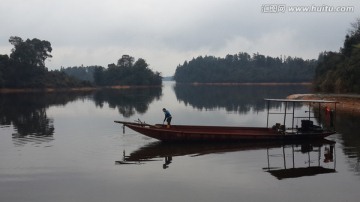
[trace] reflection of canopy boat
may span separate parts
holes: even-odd
[[[165,164],[163,164],[163,169],[167,168],[172,161],[173,157],[191,155],[192,157],[197,156],[218,153],[223,153],[244,151],[257,150],[267,150],[268,164],[264,170],[279,179],[290,178],[336,172],[335,170],[334,153],[334,146],[335,142],[324,139],[316,139],[318,140],[289,142],[283,143],[272,141],[268,142],[264,141],[260,142],[252,142],[242,143],[238,142],[216,143],[212,142],[200,143],[178,144],[174,143],[154,142],[149,144],[133,152],[126,156],[124,151],[123,161],[116,161],[116,164],[142,164],[151,161],[160,161],[159,157],[165,159]],[[295,161],[301,159],[301,165],[303,166],[303,158],[305,155],[308,159],[305,167],[299,167],[295,166]],[[321,159],[321,148],[325,146],[323,155],[324,155],[323,163],[320,163]],[[320,156],[310,157],[310,153],[316,152]],[[328,168],[324,165],[329,163],[334,166],[332,168]],[[275,167],[273,166],[279,163],[285,168]],[[287,163],[286,159],[292,157],[292,161]],[[285,151],[292,150],[292,155],[290,155]],[[287,164],[292,162],[292,166],[288,166]],[[281,151],[282,155],[276,154]],[[319,161],[316,163],[314,159],[315,158]]]
[[[335,167],[336,164],[335,159],[335,146],[334,148],[335,142],[329,141],[325,144],[324,153],[322,154],[321,149],[322,145],[312,144],[305,144],[301,145],[301,150],[297,149],[297,146],[293,145],[286,147],[282,147],[282,155],[276,154],[268,149],[267,148],[268,167],[263,169],[280,180],[290,178],[296,178],[306,176],[312,176],[320,174],[332,173],[336,172]],[[279,167],[270,167],[270,158],[276,157],[282,157],[282,162],[283,166]],[[306,156],[305,164],[301,163],[302,167],[297,166],[295,161],[296,157],[299,157],[300,152]],[[285,151],[287,149],[291,148],[291,155]],[[321,155],[325,156],[322,163],[321,161]],[[288,158],[292,161],[287,162]],[[327,167],[323,165],[328,164]],[[288,164],[290,163],[290,167]]]
[[[263,149],[275,148],[279,148],[283,146],[291,146],[310,145],[309,147],[320,147],[324,145],[328,145],[335,144],[335,142],[330,140],[322,139],[316,139],[318,140],[288,142],[284,143],[272,141],[250,142],[240,143],[242,142],[226,142],[220,143],[210,142],[198,143],[194,142],[185,144],[178,143],[174,143],[154,142],[148,144],[135,151],[128,156],[125,156],[125,160],[134,162],[139,161],[145,161],[156,158],[180,156],[188,155],[195,156],[205,155],[209,154],[218,153],[223,153],[241,151],[245,151]]]
[[[278,99],[265,99],[267,102],[267,127],[240,127],[218,126],[205,126],[183,125],[173,125],[169,128],[161,124],[151,125],[140,122],[140,123],[133,122],[115,121],[117,123],[121,123],[135,131],[147,136],[164,141],[233,141],[238,140],[242,141],[247,140],[276,140],[285,141],[323,138],[335,133],[334,128],[326,128],[314,125],[312,119],[310,111],[310,104],[315,104],[316,102],[319,106],[323,103],[330,104],[334,104],[336,110],[336,101],[312,100],[300,100]],[[309,117],[295,117],[295,103],[309,103]],[[270,128],[268,126],[270,114],[283,114],[284,118],[284,121],[282,125],[279,123]],[[281,113],[273,113],[269,111],[270,107],[270,102],[279,102],[285,104],[285,112]],[[292,122],[291,127],[285,127],[286,117],[287,114],[292,114]],[[295,118],[301,118],[301,127],[294,127],[294,122]],[[288,103],[292,103],[292,112],[287,112]],[[321,113],[319,111],[319,118]]]

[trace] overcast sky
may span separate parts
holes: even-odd
[[[350,24],[360,17],[360,0],[354,0],[256,0],[102,0],[0,0],[0,54],[9,54],[12,46],[8,41],[11,36],[18,36],[25,40],[36,38],[49,41],[53,49],[52,53],[53,57],[45,63],[49,69],[57,69],[61,67],[99,65],[106,67],[111,63],[115,63],[124,54],[145,59],[152,70],[162,72],[163,77],[173,75],[177,66],[185,61],[201,55],[211,55],[220,57],[241,52],[258,53],[275,57],[281,55],[302,57],[306,59],[316,58],[321,51],[338,51],[342,45]],[[322,7],[327,6],[337,8],[345,6],[353,6],[353,12],[328,12],[325,7],[322,12],[290,12],[291,6],[303,6]],[[274,7],[281,11],[274,13]]]

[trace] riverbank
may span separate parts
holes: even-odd
[[[42,92],[60,92],[77,91],[93,91],[98,89],[99,88],[91,87],[80,87],[78,88],[20,88],[16,89],[8,88],[4,88],[0,89],[0,93],[25,93]]]
[[[337,111],[342,112],[355,114],[360,115],[360,95],[358,94],[292,94],[294,95],[290,95],[286,98],[291,99],[295,99],[316,100],[328,100],[340,102],[336,105],[337,107]]]
[[[256,83],[225,83],[227,82],[221,83],[202,83],[195,82],[191,83],[176,83],[179,84],[188,84],[196,86],[202,86],[200,85],[209,86],[273,86],[290,85],[305,85],[309,86],[313,84],[308,82],[288,83],[284,83],[270,82],[266,82],[260,83],[262,82]]]
[[[8,88],[0,88],[0,93],[23,93],[42,92],[72,92],[76,91],[80,92],[89,91],[94,91],[104,89],[120,89],[139,88],[143,88],[162,87],[160,86],[134,86],[125,85],[121,86],[115,86],[95,87],[88,87],[68,88],[20,88],[16,89]]]

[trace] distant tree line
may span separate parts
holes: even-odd
[[[352,23],[352,26],[345,38],[343,47],[341,48],[339,52],[326,52],[320,53],[318,60],[318,65],[316,71],[314,83],[315,87],[318,91],[330,92],[345,93],[360,93],[360,18],[354,23]]]
[[[45,66],[45,60],[52,57],[51,53],[52,49],[50,42],[34,38],[33,40],[28,39],[25,41],[18,36],[13,36],[8,40],[14,47],[11,51],[10,56],[0,54],[0,88],[56,88],[79,87],[85,87],[97,85],[100,86],[123,85],[162,85],[162,78],[159,72],[154,73],[144,59],[138,59],[135,63],[133,57],[126,55],[119,59],[117,64],[110,64],[107,69],[100,66],[78,67],[74,67],[62,68],[58,70],[49,71]]]
[[[141,86],[146,85],[162,85],[162,78],[159,72],[153,72],[149,67],[149,66],[144,59],[140,58],[135,62],[134,57],[128,55],[124,55],[118,60],[117,64],[109,64],[107,69],[100,67],[96,67],[94,70],[94,83],[100,86],[123,85],[137,85]]]
[[[0,55],[0,88],[35,88],[62,87],[87,86],[92,85],[88,82],[82,82],[59,71],[49,71],[45,66],[45,60],[52,57],[51,53],[52,49],[50,42],[43,40],[35,39],[28,39],[25,41],[19,37],[13,36],[8,40],[14,47],[12,48],[10,56],[6,55]]]
[[[79,67],[77,66],[65,68],[61,68],[60,71],[65,73],[80,80],[84,81],[88,81],[98,86],[130,85],[136,85],[140,86],[149,85],[162,85],[162,78],[159,72],[153,72],[149,67],[149,66],[144,59],[140,58],[135,62],[134,57],[128,55],[124,55],[118,60],[117,64],[109,64],[107,69],[101,66],[89,66],[85,67],[81,66]]]
[[[252,55],[252,56],[245,52],[241,52],[233,55],[228,55],[224,58],[209,56],[202,57],[202,56],[195,58],[188,62],[186,61],[177,67],[174,77],[175,81],[187,83],[191,82],[210,83],[234,82],[238,83],[249,82],[308,82],[313,80],[314,75],[317,62],[316,60],[306,60],[296,57],[275,57],[265,56],[258,53]]]
[[[101,66],[85,66],[87,67],[81,66],[76,66],[72,67],[68,67],[66,68],[62,67],[61,66],[60,71],[65,73],[68,75],[80,80],[84,81],[88,81],[92,83],[94,82],[94,72],[96,68],[101,68]]]

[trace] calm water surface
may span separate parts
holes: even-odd
[[[115,120],[133,121],[139,119],[151,124],[163,122],[162,107],[168,108],[172,114],[174,124],[266,126],[266,105],[262,98],[284,98],[289,94],[310,92],[306,86],[189,86],[166,82],[163,88],[152,88],[109,90],[81,93],[45,93],[0,94],[0,201],[29,201],[44,202],[95,201],[243,201],[358,201],[360,197],[360,139],[359,128],[360,118],[350,114],[337,114],[337,129],[339,133],[328,137],[326,141],[303,144],[285,145],[259,143],[255,144],[190,144],[182,145],[164,144],[128,129],[123,130],[122,126],[113,122]],[[297,113],[306,115],[307,106],[296,106]],[[274,105],[270,110],[277,111],[285,110],[283,105]],[[282,121],[282,117],[274,115],[270,124]],[[323,121],[315,120],[320,125]]]

